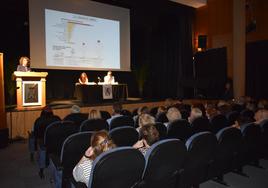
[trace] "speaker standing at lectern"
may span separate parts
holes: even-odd
[[[110,71],[109,70],[107,74],[104,78],[104,83],[107,84],[115,84],[115,80],[113,75],[112,77],[112,72]]]
[[[17,67],[17,71],[24,72],[29,72],[31,71],[30,64],[30,59],[28,57],[24,56],[22,56],[19,61],[19,65]]]

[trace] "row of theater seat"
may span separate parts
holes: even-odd
[[[98,160],[94,161],[94,165],[93,172],[97,174],[90,181],[90,187],[106,187],[101,182],[106,182],[101,177],[110,177],[107,181],[111,187],[132,187],[125,185],[135,184],[142,187],[173,187],[168,184],[176,185],[178,187],[185,187],[198,184],[212,178],[222,179],[224,173],[235,170],[241,173],[244,165],[252,163],[258,166],[258,159],[268,155],[265,149],[268,145],[267,137],[268,139],[268,121],[264,121],[260,126],[253,124],[244,125],[242,130],[230,127],[222,128],[216,135],[210,132],[204,132],[194,133],[190,138],[172,139],[165,139],[177,136],[167,135],[162,137],[163,140],[155,143],[145,157],[145,161],[139,160],[144,165],[138,164],[131,166],[135,163],[133,158],[139,158],[136,150],[131,148],[118,148],[111,151],[98,157]],[[53,123],[47,127],[45,134],[45,146],[43,150],[50,159],[50,166],[56,167],[54,173],[58,187],[66,187],[71,182],[77,185],[72,179],[72,170],[90,144],[91,131],[77,133],[77,128],[72,121],[61,121]],[[132,127],[118,127],[110,131],[111,137],[118,146],[131,146],[138,140],[138,132]],[[140,173],[135,180],[128,181],[127,177],[132,175],[132,168]],[[139,165],[142,169],[136,169]],[[120,159],[121,155],[126,157]],[[107,164],[106,168],[101,168]],[[179,127],[178,123],[175,127]],[[185,120],[178,120],[183,122]],[[125,182],[126,184],[120,183]],[[134,157],[132,155],[138,156]]]

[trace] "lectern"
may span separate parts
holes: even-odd
[[[13,74],[14,79],[16,79],[17,99],[17,109],[20,110],[27,108],[44,107],[46,104],[46,76],[49,74],[46,72],[21,72],[15,71]]]

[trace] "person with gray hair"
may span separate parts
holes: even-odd
[[[73,105],[71,108],[71,113],[80,113],[80,107],[77,105]]]

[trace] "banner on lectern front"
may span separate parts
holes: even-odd
[[[112,85],[103,85],[103,99],[113,99]]]

